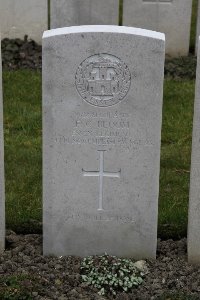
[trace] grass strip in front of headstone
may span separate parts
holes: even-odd
[[[39,222],[42,218],[42,207],[41,196],[42,184],[41,165],[42,161],[41,148],[41,136],[42,132],[41,117],[41,76],[39,72],[29,71],[17,71],[15,72],[4,72],[3,80],[5,113],[4,120],[5,144],[5,158],[6,188],[6,203],[7,227],[19,232],[35,232],[41,229]]]
[[[165,80],[163,116],[162,138],[161,159],[160,184],[159,207],[159,228],[158,235],[162,238],[172,238],[176,239],[186,235],[187,227],[188,202],[189,196],[189,184],[190,168],[191,146],[193,112],[194,90],[194,81],[181,81]]]
[[[19,233],[41,232],[42,210],[42,155],[41,150],[42,136],[41,103],[42,99],[41,92],[41,73],[27,70],[13,71],[15,72],[4,71],[3,76],[4,98],[4,119],[5,141],[5,163],[6,185],[6,212],[7,228],[11,229]],[[170,79],[165,80],[164,93],[163,121],[161,159],[160,186],[159,209],[159,237],[164,238],[179,238],[186,235],[187,223],[187,215],[189,192],[190,159],[194,92],[194,80],[177,81]]]

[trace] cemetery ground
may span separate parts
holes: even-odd
[[[15,53],[8,63],[3,55],[4,67],[3,77],[4,97],[5,164],[6,186],[6,220],[7,226],[6,251],[0,258],[0,299],[120,299],[194,299],[200,299],[200,270],[198,266],[191,266],[187,264],[186,242],[189,187],[190,163],[192,132],[192,126],[196,59],[192,57],[170,60],[166,62],[165,73],[162,140],[160,181],[158,241],[157,261],[147,261],[149,273],[144,277],[144,281],[140,286],[125,293],[119,290],[116,296],[109,294],[102,296],[98,295],[98,290],[88,286],[81,280],[81,259],[77,257],[42,257],[42,250],[42,149],[41,74],[40,68],[41,64],[41,55],[39,49],[35,49],[33,43],[28,46],[35,54],[27,55],[27,48],[24,55]],[[21,69],[22,64],[26,69]]]

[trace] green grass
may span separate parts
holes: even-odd
[[[159,213],[159,235],[163,237],[178,237],[186,235],[187,225],[188,202],[189,186],[189,177],[191,149],[193,108],[194,90],[194,81],[177,81],[170,80],[165,81],[164,92],[163,122],[162,135],[161,163],[160,182]]]
[[[41,228],[38,222],[42,221],[42,204],[41,145],[41,73],[32,71],[21,71],[9,72],[3,72],[4,96],[5,149],[6,193],[6,205],[7,227],[19,232],[32,232],[37,231]],[[178,237],[186,235],[189,186],[189,178],[192,124],[194,91],[194,81],[182,81],[166,80],[164,88],[164,97],[163,120],[161,162],[160,187],[159,212],[159,236],[166,237]]]
[[[28,71],[19,71],[15,72],[4,72],[3,76],[4,96],[4,119],[5,141],[5,165],[6,187],[6,212],[7,226],[16,230],[23,228],[26,229],[29,223],[31,231],[32,225],[30,220],[41,220],[42,213],[41,202],[41,120],[41,77],[40,73]]]

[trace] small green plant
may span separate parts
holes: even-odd
[[[129,259],[123,259],[112,256],[106,254],[101,256],[91,256],[84,258],[81,264],[81,271],[82,275],[81,276],[83,281],[91,285],[99,290],[98,294],[103,295],[107,293],[111,293],[115,296],[117,291],[122,291],[126,292],[139,285],[143,282],[143,278],[145,274],[135,266],[133,261]]]

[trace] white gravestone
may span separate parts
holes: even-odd
[[[139,27],[143,28],[157,31],[162,32],[166,34],[166,54],[173,56],[181,56],[187,55],[189,50],[190,30],[191,18],[192,0],[124,0],[123,17],[123,25]]]
[[[19,38],[23,39],[25,35],[39,43],[41,43],[42,39],[43,32],[48,29],[48,13],[47,0],[0,0],[0,21],[1,35],[2,39],[5,38]]]
[[[164,51],[165,43],[163,34],[134,28],[111,26],[81,26],[53,30],[45,32],[43,38],[43,173],[44,193],[43,197],[44,205],[44,254],[65,255],[78,255],[82,256],[107,253],[119,256],[141,258],[155,258],[156,254],[160,151],[164,57]]]
[[[193,131],[192,150],[191,170],[190,179],[190,193],[189,210],[188,233],[188,259],[190,263],[200,263],[200,47],[198,47],[198,54],[197,52],[198,57],[196,79],[196,91],[194,109]],[[200,39],[199,44],[200,46]]]
[[[2,88],[2,70],[1,61],[2,63],[1,56],[1,47],[0,50],[0,253],[3,252],[5,245],[5,197],[4,178],[4,149],[3,130],[3,107]]]
[[[69,26],[82,25],[118,25],[119,15],[119,0],[76,0],[51,0],[51,28],[57,28]]]
[[[200,33],[200,1],[198,1],[198,8],[197,17],[197,21],[196,36],[196,50],[195,48],[197,54],[198,49],[198,45]]]

